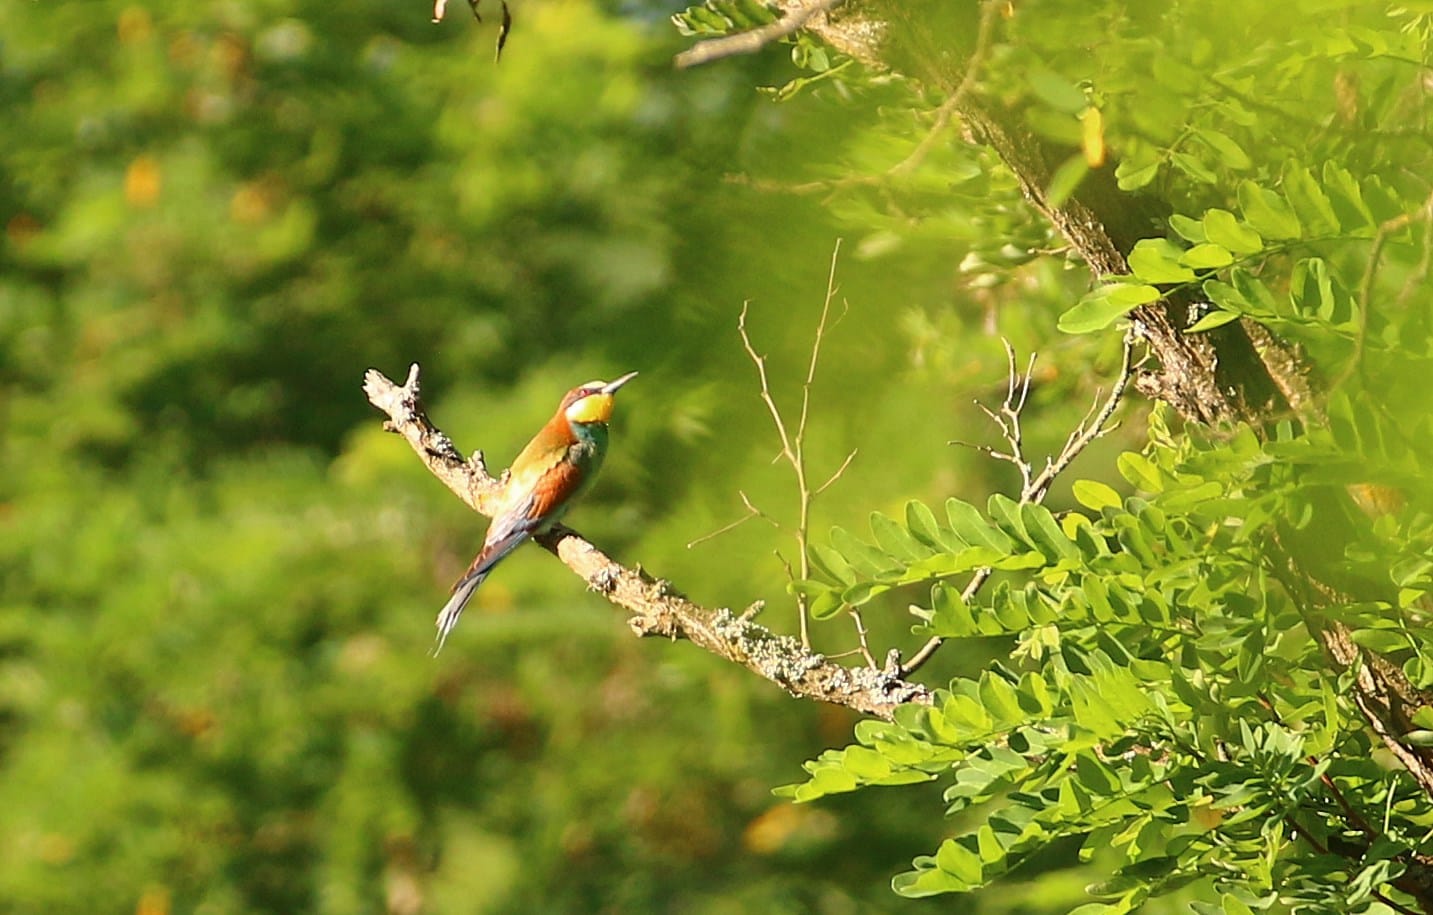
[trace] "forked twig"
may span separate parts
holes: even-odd
[[[1086,447],[1113,428],[1109,423],[1123,396],[1133,372],[1133,335],[1127,335],[1124,341],[1121,369],[1107,397],[1101,405],[1098,391],[1090,411],[1067,438],[1059,454],[1053,458],[1047,457],[1044,468],[1037,473],[1023,454],[1020,413],[1027,401],[1035,359],[1031,358],[1022,379],[1017,371],[1014,352],[1009,342],[1005,342],[1010,373],[1005,400],[997,412],[981,406],[997,425],[1010,448],[1009,455],[984,445],[979,449],[995,458],[1015,464],[1020,471],[1022,484],[1019,502],[1023,504],[1039,503],[1045,498],[1053,482]],[[899,670],[902,676],[908,676],[924,665],[943,643],[943,637],[931,637]],[[962,592],[963,601],[970,601],[990,577],[993,570],[987,567],[976,570]]]
[[[840,478],[855,456],[854,450],[824,484],[814,489],[809,485],[805,446],[811,403],[811,391],[825,335],[844,315],[831,319],[831,306],[838,290],[835,279],[841,244],[838,238],[832,253],[825,296],[813,340],[807,372],[803,384],[800,410],[794,429],[789,427],[772,394],[766,367],[766,357],[756,350],[746,326],[750,302],[744,302],[738,318],[738,330],[745,351],[756,367],[760,386],[760,396],[772,418],[781,444],[777,459],[786,461],[792,468],[798,488],[798,517],[794,532],[798,550],[799,580],[811,578],[809,534],[811,507],[815,497]],[[797,594],[801,645],[809,648],[809,602],[805,594]],[[749,511],[747,518],[762,513],[743,497]],[[794,576],[788,565],[788,578]]]
[[[976,405],[1000,430],[1010,449],[1008,453],[997,451],[992,447],[979,445],[971,446],[994,458],[1015,465],[1021,475],[1022,493],[1030,489],[1032,477],[1032,467],[1023,457],[1023,434],[1021,424],[1021,413],[1027,403],[1037,355],[1032,353],[1022,376],[1017,366],[1014,349],[1008,340],[1003,340],[1008,362],[1007,393],[998,411],[992,410],[977,400]]]

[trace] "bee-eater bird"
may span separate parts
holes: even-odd
[[[559,521],[576,498],[590,485],[601,465],[608,446],[608,424],[613,411],[615,392],[639,373],[633,371],[611,382],[595,381],[578,386],[564,396],[555,414],[512,462],[498,512],[494,515],[482,548],[463,577],[455,584],[452,595],[437,617],[438,634],[433,654],[437,656],[468,602],[494,566],[529,538],[547,531]]]

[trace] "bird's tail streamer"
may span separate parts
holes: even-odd
[[[456,626],[463,610],[475,592],[496,564],[531,536],[531,528],[527,527],[510,533],[500,539],[485,546],[462,579],[455,585],[452,595],[438,615],[436,622],[438,631],[431,656],[436,657],[443,647],[449,635]]]
[[[435,643],[430,653],[431,657],[436,657],[442,649],[449,635],[456,626],[463,610],[477,589],[488,575],[486,570],[480,573],[467,575],[457,584],[451,597],[437,616],[436,625],[438,630]]]

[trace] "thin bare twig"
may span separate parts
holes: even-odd
[[[1335,391],[1353,375],[1361,372],[1369,319],[1373,303],[1374,288],[1384,248],[1390,236],[1405,229],[1416,220],[1424,220],[1427,234],[1433,235],[1433,194],[1415,212],[1401,214],[1380,224],[1373,239],[1368,260],[1360,283],[1358,297],[1358,326],[1355,338],[1355,348],[1344,369],[1328,388]],[[1406,300],[1415,279],[1420,283],[1427,273],[1430,254],[1429,241],[1425,236],[1425,247],[1418,266],[1401,291],[1397,301],[1401,304]]]
[[[701,41],[674,57],[674,64],[677,69],[685,69],[733,56],[755,53],[770,43],[792,35],[814,15],[828,11],[842,0],[812,0],[812,2],[786,14],[780,19],[744,32]]]
[[[1121,368],[1104,405],[1079,425],[1068,438],[1060,454],[1052,461],[1048,459],[1046,467],[1032,482],[1030,496],[1026,501],[1038,502],[1043,500],[1055,478],[1066,469],[1087,446],[1113,428],[1108,424],[1122,397],[1132,375],[1133,363],[1133,339],[1127,337],[1123,347]]]
[[[738,491],[739,496],[747,510],[745,514],[737,519],[715,530],[694,539],[686,544],[686,549],[691,549],[700,544],[716,538],[737,528],[746,522],[754,518],[759,518],[766,521],[779,530],[782,526],[778,521],[768,515],[752,503],[744,491]]]
[[[815,491],[812,495],[819,495],[840,479],[851,464],[858,453],[858,449],[853,449],[847,456],[842,463],[832,475],[820,486]]]
[[[1373,239],[1368,260],[1360,284],[1358,298],[1358,328],[1355,335],[1354,350],[1345,368],[1330,386],[1330,390],[1336,390],[1354,374],[1361,370],[1374,287],[1384,248],[1390,235],[1407,227],[1412,221],[1415,214],[1403,213],[1380,224]],[[1431,204],[1426,203],[1420,212]]]
[[[746,320],[749,308],[749,302],[744,302],[738,317],[738,330],[745,350],[757,368],[761,391],[761,397],[773,419],[781,442],[781,455],[790,460],[793,456],[790,437],[779,409],[771,395],[766,368],[766,357],[755,351],[746,328]]]
[[[1021,413],[1027,403],[1036,357],[1033,352],[1022,375],[1017,366],[1014,348],[1007,339],[1002,341],[1006,352],[1008,365],[1006,395],[998,411],[992,410],[977,400],[976,405],[1000,430],[1010,449],[1009,453],[999,452],[987,446],[981,449],[992,457],[1010,463],[1016,467],[1021,476],[1022,493],[1030,489],[1033,469],[1023,456],[1023,433],[1021,423]]]
[[[1422,252],[1418,263],[1407,279],[1397,298],[1396,303],[1399,308],[1405,307],[1415,290],[1421,289],[1429,274],[1430,266],[1433,262],[1433,197],[1420,210],[1424,224],[1424,235]]]
[[[950,95],[936,110],[935,122],[914,150],[903,160],[888,170],[887,175],[897,176],[911,173],[923,162],[975,83],[981,68],[989,51],[995,23],[998,17],[1000,8],[1007,0],[985,0],[982,6],[975,45],[967,61],[962,78]]]
[[[1096,405],[1068,436],[1059,454],[1053,458],[1047,457],[1045,467],[1037,474],[1023,454],[1020,425],[1020,411],[1027,401],[1034,361],[1032,356],[1022,380],[1017,372],[1013,348],[1005,341],[1010,371],[1005,401],[998,412],[981,407],[998,425],[1011,448],[1010,456],[997,452],[987,446],[980,449],[996,458],[1012,462],[1021,470],[1022,486],[1019,500],[1021,504],[1042,502],[1052,483],[1087,446],[1112,429],[1109,422],[1118,406],[1133,374],[1133,335],[1125,337],[1120,371],[1105,401],[1100,406],[1097,392]],[[945,641],[937,636],[929,639],[899,670],[903,677],[911,675],[927,662]],[[975,571],[962,592],[963,601],[971,600],[993,573],[988,567]]]
[[[795,533],[798,549],[799,574],[802,581],[811,577],[809,538],[809,523],[813,498],[840,477],[854,457],[854,451],[821,487],[813,491],[808,482],[805,449],[805,439],[810,412],[811,390],[825,334],[840,321],[844,314],[831,321],[830,310],[837,291],[835,276],[841,245],[839,238],[832,252],[825,297],[815,332],[807,371],[802,387],[801,408],[794,432],[790,431],[772,394],[766,369],[766,357],[756,351],[746,327],[749,302],[744,302],[738,318],[738,329],[745,351],[757,367],[762,399],[771,415],[782,446],[776,459],[785,459],[791,466],[796,477],[798,492],[798,518]],[[801,644],[809,649],[809,603],[805,594],[798,594],[797,599]],[[748,502],[748,508],[757,511]]]
[[[869,648],[866,629],[860,611],[853,607],[849,612],[857,633],[860,653],[869,667],[874,668],[878,666],[876,661]]]
[[[686,548],[690,550],[699,545],[734,530],[757,515],[750,511],[735,520],[687,542]]]

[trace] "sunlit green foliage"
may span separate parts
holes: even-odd
[[[1159,298],[1158,283],[1165,291],[1196,285],[1214,308],[1190,325],[1190,333],[1208,330],[1247,316],[1292,341],[1308,345],[1316,355],[1336,364],[1338,347],[1347,348],[1360,334],[1358,311],[1364,306],[1354,301],[1354,288],[1330,274],[1326,260],[1312,253],[1325,245],[1374,239],[1385,224],[1394,232],[1412,217],[1405,202],[1375,175],[1366,178],[1367,192],[1348,171],[1331,161],[1325,163],[1319,180],[1313,177],[1307,167],[1290,160],[1275,190],[1247,180],[1237,183],[1238,214],[1216,206],[1196,216],[1177,215],[1169,221],[1175,238],[1159,237],[1140,240],[1129,257],[1131,274],[1108,280],[1061,317],[1060,328],[1076,334],[1105,328],[1137,306]],[[1293,257],[1289,296],[1277,297],[1260,277],[1261,268],[1274,256]]]
[[[877,785],[938,782],[960,831],[893,881],[898,894],[920,896],[985,887],[1042,850],[1080,836],[1084,857],[1108,869],[1079,913],[1123,912],[1194,882],[1223,894],[1223,908],[1192,900],[1195,911],[1379,912],[1413,859],[1429,854],[1433,804],[1383,748],[1315,634],[1331,621],[1346,626],[1355,644],[1394,663],[1417,688],[1433,687],[1433,645],[1426,594],[1433,583],[1432,417],[1421,389],[1429,367],[1430,144],[1420,77],[1429,55],[1430,20],[1411,7],[1303,3],[1309,23],[1275,22],[1287,9],[1240,10],[1237,39],[1220,20],[1233,10],[1222,4],[1183,4],[1148,15],[1044,4],[1015,14],[982,79],[1030,101],[1029,123],[1046,138],[1088,155],[1087,111],[1097,109],[1123,191],[1157,195],[1173,212],[1133,247],[1129,275],[1108,277],[1058,318],[1068,334],[1126,329],[1131,310],[1171,292],[1192,291],[1200,303],[1186,332],[1203,333],[1244,318],[1298,347],[1317,401],[1259,428],[1186,430],[1161,411],[1151,419],[1148,444],[1114,459],[1129,495],[1094,480],[1074,483],[1075,509],[1057,512],[997,494],[979,500],[911,501],[903,511],[872,514],[869,535],[837,527],[816,549],[818,578],[794,585],[824,618],[921,589],[915,633],[954,641],[995,640],[1009,650],[981,674],[956,678],[930,708],[904,708],[893,722],[858,725],[855,744],[808,762],[809,780],[783,792],[801,801]],[[967,601],[961,588],[977,569],[995,570],[991,583]],[[1423,730],[1395,736],[1423,746]],[[1086,40],[1102,49],[1092,65]],[[1433,724],[1427,707],[1414,725]]]
[[[894,724],[863,723],[856,745],[809,763],[810,781],[788,790],[799,801],[860,787],[940,779],[952,816],[984,804],[981,823],[894,881],[898,893],[920,895],[981,887],[1051,841],[1078,834],[1092,853],[1113,844],[1126,856],[1108,881],[1091,891],[1106,911],[1121,911],[1191,880],[1212,877],[1220,889],[1262,906],[1275,898],[1335,910],[1361,907],[1425,846],[1433,807],[1408,776],[1388,766],[1310,630],[1308,591],[1320,583],[1293,577],[1288,543],[1307,537],[1330,537],[1357,521],[1332,500],[1339,484],[1367,480],[1369,468],[1391,471],[1379,444],[1333,434],[1281,435],[1262,446],[1249,430],[1212,440],[1183,437],[1176,443],[1158,423],[1148,452],[1122,455],[1120,470],[1139,495],[1122,498],[1102,483],[1075,486],[1083,508],[1059,515],[995,495],[985,513],[953,498],[945,522],[918,501],[908,505],[905,525],[877,515],[875,545],[833,537],[832,563],[848,558],[838,600],[851,604],[885,584],[936,578],[929,602],[911,608],[923,621],[918,631],[947,638],[1013,637],[1010,659],[974,679],[956,679],[931,708],[904,708]],[[1433,552],[1433,529],[1424,510],[1386,517],[1337,551],[1328,573],[1371,597],[1322,611],[1349,626],[1356,644],[1399,658],[1413,683],[1433,685],[1433,643],[1421,601]],[[968,603],[944,576],[984,565],[1012,573]],[[1368,821],[1350,820],[1343,806],[1383,816],[1376,844],[1369,844]],[[1332,845],[1367,847],[1361,865],[1326,851]]]
[[[534,911],[824,912],[949,911],[950,901],[895,898],[888,880],[906,897],[1005,882],[1002,893],[970,896],[971,912],[1064,912],[1089,901],[1183,913],[1229,889],[1228,914],[1270,899],[1359,912],[1429,832],[1427,804],[1379,751],[1310,637],[1286,554],[1353,599],[1328,610],[1420,684],[1430,680],[1424,594],[1433,587],[1427,485],[1429,154],[1422,84],[1430,20],[1416,6],[1306,1],[1297,11],[1230,3],[1010,5],[972,90],[1025,105],[1029,124],[1066,150],[1055,196],[1112,167],[1122,189],[1166,204],[1123,279],[1098,288],[991,153],[937,127],[938,89],[864,69],[805,35],[763,54],[675,75],[668,58],[686,42],[771,19],[760,4],[718,2],[682,16],[684,39],[654,4],[521,3],[501,67],[491,66],[492,31],[455,2],[439,27],[425,5],[259,0],[190,4],[94,0],[0,4],[0,830],[0,908],[19,912]],[[610,608],[538,550],[520,552],[490,581],[440,661],[426,659],[432,617],[482,530],[380,426],[357,388],[364,369],[423,364],[433,418],[501,467],[573,383],[635,368],[604,477],[570,520],[599,544],[713,606],[769,600],[763,623],[795,629],[785,592],[794,499],[734,325],[743,300],[780,403],[795,402],[836,236],[839,321],[825,340],[807,448],[817,475],[859,455],[817,506],[816,648],[834,653],[855,645],[846,609],[861,606],[876,649],[950,639],[921,677],[947,685],[935,707],[856,726],[856,745],[820,756],[794,804],[768,795],[804,758],[849,738],[851,717],[798,704],[683,645],[636,643]],[[1096,444],[1044,507],[1016,505],[1010,469],[949,441],[991,439],[971,401],[1004,390],[1002,335],[1041,358],[1025,419],[1030,454],[1055,449],[1117,367],[1118,331],[1135,299],[1182,284],[1209,297],[1197,332],[1242,315],[1299,344],[1331,395],[1324,423],[1188,437],[1161,413]],[[1379,830],[1356,859],[1322,854],[1314,842],[1360,842],[1333,789]],[[755,521],[691,548],[686,544],[744,514],[740,491],[787,528]],[[984,592],[960,601],[961,575],[983,565],[999,570]]]

